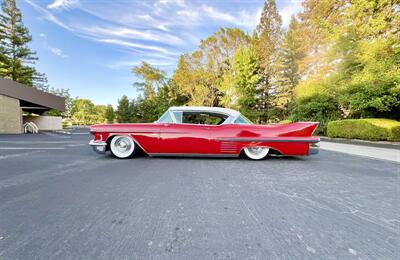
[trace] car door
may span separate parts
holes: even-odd
[[[160,153],[165,154],[207,154],[211,153],[210,144],[210,126],[204,125],[189,124],[183,123],[164,123],[160,125],[159,145],[159,149]]]

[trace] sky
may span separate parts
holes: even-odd
[[[190,53],[197,49],[201,39],[205,39],[221,27],[237,27],[249,33],[256,28],[265,0],[107,0],[18,0],[17,5],[22,11],[24,24],[28,27],[33,39],[30,45],[31,49],[37,52],[39,59],[36,66],[39,71],[46,74],[51,87],[69,89],[72,97],[89,98],[96,104],[112,104],[115,108],[118,100],[123,94],[133,99],[139,94],[132,84],[138,80],[132,73],[132,67],[144,61],[163,70],[171,77],[181,53]],[[287,27],[292,15],[301,11],[301,0],[278,0],[277,5],[283,21],[283,26]]]

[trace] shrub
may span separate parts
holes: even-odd
[[[282,120],[278,123],[283,124],[288,124],[293,122],[289,119],[284,119],[286,120]]]
[[[294,122],[299,121],[315,121],[320,123],[315,133],[318,134],[326,134],[326,126],[329,121],[340,119],[341,115],[338,103],[336,98],[331,96],[325,95],[315,95],[309,97],[297,100],[290,119]]]
[[[373,140],[377,141],[381,140],[390,141],[400,141],[400,122],[398,121],[387,119],[352,119],[333,121],[328,123],[327,132],[328,136],[331,137],[352,138],[356,139]]]

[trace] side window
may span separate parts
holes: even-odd
[[[191,124],[213,125],[219,125],[223,123],[226,120],[227,116],[225,115],[212,113],[190,112],[183,112],[182,117],[182,123]]]
[[[182,122],[182,112],[180,111],[174,111],[172,112],[178,124],[181,124]]]
[[[234,124],[251,124],[251,122],[242,116],[240,115],[234,122]]]
[[[157,122],[160,123],[173,123],[173,121],[170,115],[169,111],[168,111],[164,113]]]

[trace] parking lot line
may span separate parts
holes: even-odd
[[[17,157],[30,155],[40,153],[43,151],[37,150],[35,151],[33,151],[20,153],[5,155],[0,155],[0,160],[4,159],[15,158]]]
[[[0,150],[61,150],[66,149],[63,147],[0,147]]]
[[[13,141],[0,141],[0,143],[16,143],[33,144],[64,144],[68,143],[75,144],[81,143],[83,142],[71,141],[24,141],[17,140]]]

